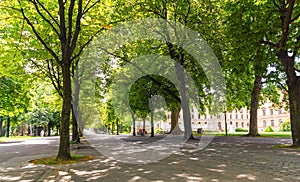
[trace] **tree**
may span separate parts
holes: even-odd
[[[181,107],[183,114],[185,133],[185,138],[193,138],[191,126],[191,116],[189,107],[189,100],[187,92],[188,88],[186,86],[187,81],[182,74],[183,74],[185,70],[190,74],[194,82],[198,95],[194,97],[199,99],[194,99],[194,102],[202,113],[207,109],[212,113],[220,112],[220,107],[211,108],[217,105],[213,100],[218,97],[216,93],[209,93],[212,85],[208,83],[210,78],[206,77],[208,72],[204,65],[198,64],[197,58],[190,55],[182,46],[190,36],[185,34],[184,34],[181,29],[173,25],[172,27],[168,27],[173,32],[175,32],[177,40],[170,41],[171,35],[168,35],[167,31],[161,32],[164,37],[165,50],[170,58],[178,63],[175,67],[177,78],[180,82],[179,91],[181,98]],[[166,24],[179,23],[196,31],[201,35],[201,41],[202,38],[208,42],[217,53],[217,55],[221,55],[222,52],[220,48],[220,32],[215,24],[219,24],[220,16],[217,14],[210,1],[191,1],[189,0],[177,1],[164,0],[159,2],[155,1],[146,1],[140,5],[142,11],[149,16],[166,20]],[[214,81],[222,81],[215,78]],[[201,47],[197,49],[201,51]],[[180,108],[175,110],[180,111]],[[183,35],[181,37],[176,35]],[[224,100],[224,95],[222,99]]]
[[[249,1],[238,2],[232,1],[222,2],[224,9],[222,12],[224,17],[223,24],[225,36],[224,43],[226,45],[224,51],[225,52],[224,56],[225,61],[224,68],[228,74],[226,74],[227,80],[227,87],[229,98],[227,104],[229,109],[239,109],[242,107],[250,107],[250,123],[248,136],[258,136],[257,121],[257,110],[260,103],[267,99],[272,100],[273,103],[278,104],[279,102],[279,96],[278,92],[285,88],[284,84],[281,80],[282,78],[281,74],[282,70],[279,66],[279,63],[274,54],[272,49],[263,45],[262,42],[265,38],[270,36],[266,22],[270,21],[268,11],[266,11],[268,5],[263,5],[259,2],[255,2],[251,0]],[[277,71],[268,71],[276,68]]]
[[[280,0],[279,3],[273,2],[274,7],[277,11],[277,21],[280,20],[280,23],[279,23],[281,30],[278,30],[279,36],[274,36],[274,39],[268,40],[267,39],[265,43],[276,48],[276,56],[280,59],[285,71],[287,77],[287,81],[289,98],[289,106],[290,112],[291,126],[293,141],[293,147],[300,147],[300,96],[300,77],[298,74],[300,71],[295,68],[296,62],[296,58],[299,58],[300,40],[299,30],[300,20],[300,5],[298,1],[292,0],[288,0],[286,1]]]
[[[289,99],[289,104],[293,141],[293,146],[297,147],[300,146],[300,102],[299,96],[300,90],[300,79],[298,74],[299,72],[296,67],[297,58],[299,57],[299,40],[300,40],[298,28],[300,23],[299,16],[300,18],[300,7],[298,2],[294,0],[281,0],[277,1],[248,1],[248,2],[256,5],[262,9],[254,14],[254,19],[248,19],[248,23],[255,21],[260,23],[250,31],[254,33],[259,31],[261,38],[259,46],[263,46],[270,48],[270,52],[274,55],[277,55],[286,74]],[[250,44],[250,46],[254,46],[258,44]],[[237,2],[238,7],[240,6]],[[269,59],[268,63],[270,63]]]
[[[2,6],[9,4],[12,6],[6,8],[9,13],[22,17],[26,24],[23,28],[22,32],[26,31],[37,39],[28,40],[30,46],[36,47],[31,56],[33,60],[36,57],[40,58],[35,51],[38,50],[42,50],[43,60],[49,59],[54,60],[61,70],[62,74],[62,81],[63,85],[62,89],[63,101],[61,114],[60,133],[60,143],[57,158],[67,160],[71,158],[70,152],[69,131],[70,114],[72,98],[71,95],[71,67],[81,54],[84,49],[97,33],[101,31],[100,29],[94,29],[87,25],[93,24],[98,25],[99,21],[100,20],[92,18],[100,12],[91,10],[96,9],[100,1],[99,0],[84,2],[80,0],[78,1],[73,0],[67,1],[60,0],[56,3],[47,1],[33,0],[28,0],[24,1],[14,1],[10,2],[4,1],[1,2]],[[82,44],[78,44],[80,38]]]

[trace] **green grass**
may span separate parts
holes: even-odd
[[[9,136],[11,137],[6,138],[8,137],[0,137],[0,142],[6,142],[17,141],[21,141],[26,140],[31,138],[35,138],[32,136]]]
[[[266,137],[283,138],[291,138],[292,136],[291,132],[259,132],[261,138],[262,137]],[[236,132],[232,133],[228,133],[228,136],[244,136],[248,134],[248,132]],[[226,136],[225,133],[226,132],[217,132],[215,133],[210,133],[213,134],[216,136]],[[196,136],[201,136],[201,134],[193,133],[195,137]],[[209,133],[203,133],[206,134],[211,134]]]
[[[273,145],[272,148],[282,148],[295,149],[300,150],[300,147],[294,147],[291,145],[281,144],[277,144],[279,145]]]

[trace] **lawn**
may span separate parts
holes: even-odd
[[[261,138],[262,137],[267,137],[284,138],[291,138],[292,136],[291,132],[259,132]],[[233,133],[228,133],[228,136],[244,136],[248,134],[248,132],[237,132]],[[219,132],[221,133],[216,133],[216,136],[225,136],[225,132]]]
[[[0,137],[0,142],[6,142],[17,141],[21,141],[26,140],[31,138],[35,138],[31,136],[10,136],[9,138],[5,137]]]

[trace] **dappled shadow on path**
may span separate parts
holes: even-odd
[[[77,155],[93,155],[97,158],[91,161],[83,162],[66,166],[56,166],[26,165],[20,168],[13,168],[0,172],[0,181],[57,181],[61,180],[66,181],[143,181],[237,181],[300,181],[300,169],[299,150],[272,148],[272,145],[279,143],[289,143],[289,140],[274,139],[247,139],[235,137],[226,138],[222,137],[216,137],[204,150],[196,150],[195,141],[190,141],[179,150],[165,158],[156,162],[144,164],[133,164],[120,162],[103,155],[87,144],[80,145]],[[136,138],[135,143],[141,138]],[[136,145],[143,145],[141,142]]]

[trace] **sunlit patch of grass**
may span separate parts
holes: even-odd
[[[294,149],[300,150],[300,147],[295,147],[291,145],[283,144],[279,144],[277,145],[273,145],[272,148],[281,148]]]
[[[261,132],[263,133],[259,133],[261,137],[269,137],[284,138],[291,138],[292,136],[291,132]]]
[[[58,159],[55,157],[42,158],[29,161],[31,163],[36,164],[53,165],[70,164],[92,160],[96,159],[95,158],[94,156],[82,156],[74,154],[73,156],[72,154],[72,159],[68,160],[64,160]]]
[[[291,138],[292,136],[291,132],[259,132],[260,137],[265,137],[282,138]],[[249,133],[247,132],[237,132],[231,133],[232,132],[228,133],[228,136],[240,136],[242,137],[247,135]],[[223,132],[219,132],[221,133],[216,133],[216,136],[225,136],[225,133]]]
[[[20,141],[32,138],[35,138],[32,136],[11,136],[9,137],[0,137],[0,142],[7,142],[16,141]]]

